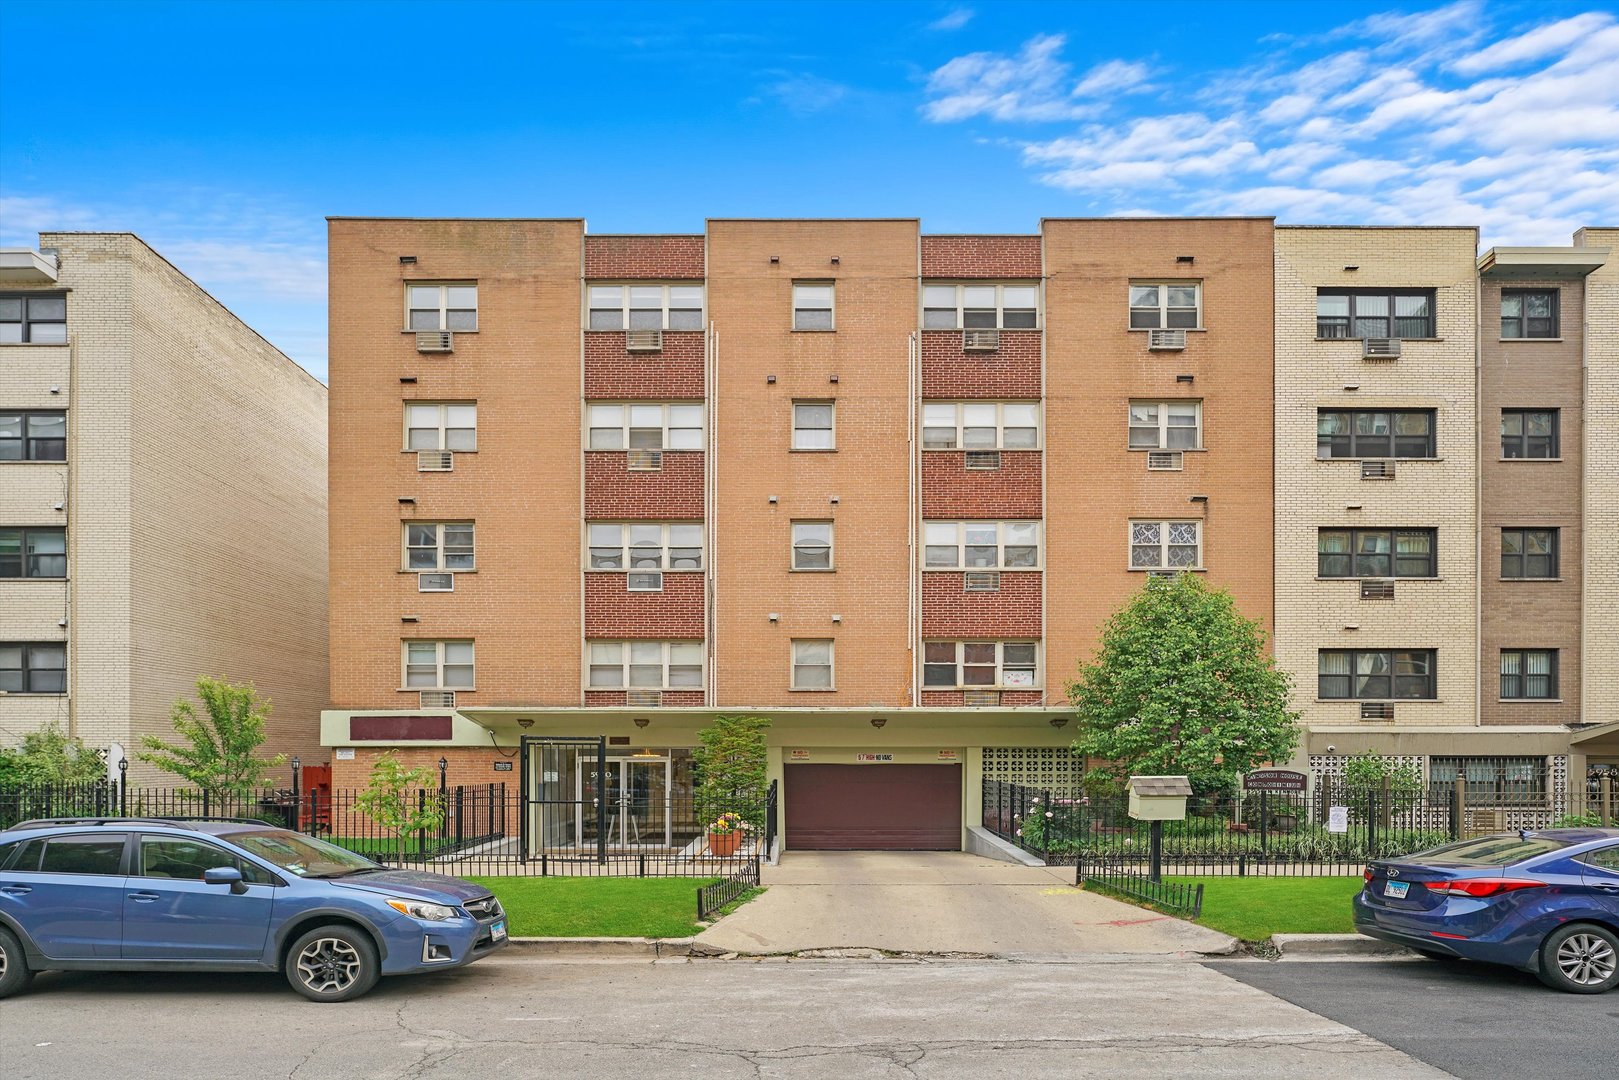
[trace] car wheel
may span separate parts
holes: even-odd
[[[33,973],[26,965],[23,949],[19,940],[9,929],[0,925],[0,998],[4,998],[23,992],[32,981]]]
[[[333,924],[318,927],[300,936],[287,951],[285,973],[293,988],[308,999],[319,1002],[343,1002],[362,996],[374,987],[380,976],[380,966],[375,945],[366,933],[350,925]]]
[[[1601,993],[1619,987],[1619,935],[1603,927],[1588,923],[1576,923],[1561,927],[1546,938],[1541,948],[1539,977],[1547,985],[1566,992],[1589,994]]]

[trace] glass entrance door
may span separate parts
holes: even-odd
[[[671,781],[672,762],[668,756],[608,757],[601,804],[608,845],[621,847],[672,846]],[[595,799],[594,778],[583,766],[578,772],[579,800],[583,802]],[[588,840],[582,822],[576,840],[581,846]]]

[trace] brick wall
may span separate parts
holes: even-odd
[[[584,333],[584,394],[587,399],[660,401],[702,398],[705,394],[705,335],[699,331],[664,331],[662,351],[656,352],[629,352],[625,347],[625,331],[594,331]]]
[[[584,237],[584,275],[586,279],[600,281],[657,281],[703,279],[705,272],[705,237],[698,235],[598,235]]]
[[[632,471],[627,468],[627,453],[622,451],[590,451],[585,454],[585,517],[593,519],[701,520],[704,515],[704,451],[664,451],[661,471]]]
[[[921,332],[922,393],[925,398],[938,399],[960,398],[1009,400],[1038,398],[1041,393],[1041,369],[1042,331],[1000,331],[1000,348],[994,352],[965,352],[962,347],[963,332],[959,330],[933,330]]]
[[[1041,451],[1001,451],[1000,469],[965,469],[965,451],[931,450],[922,453],[922,517],[930,519],[969,518],[974,519],[1017,519],[1040,518],[1042,513]]]
[[[673,708],[703,707],[705,695],[701,690],[681,690],[679,691],[664,691],[662,695],[662,706]],[[626,706],[626,692],[622,690],[590,690],[585,693],[585,704],[590,707],[603,707],[622,708]]]
[[[1042,573],[1034,571],[1005,571],[1001,573],[999,591],[969,592],[964,589],[965,574],[961,572],[927,571],[922,574],[922,634],[923,638],[994,639],[1040,637],[1042,630]]]
[[[704,575],[700,572],[664,572],[662,592],[628,592],[626,586],[628,574],[596,571],[584,575],[585,617],[585,637],[633,639],[658,638],[683,639],[702,638],[705,632]]]
[[[1586,371],[1584,409],[1583,586],[1583,720],[1589,724],[1619,721],[1619,229],[1582,229],[1576,236],[1576,244],[1609,249],[1606,264],[1586,278],[1585,297]]]
[[[921,239],[921,273],[923,278],[968,280],[973,279],[1037,279],[1042,276],[1041,239],[1039,235],[923,235]]]
[[[1001,691],[1000,707],[1037,706],[1052,701],[1060,701],[1063,693],[1060,685],[1054,685],[1050,691],[1031,690]],[[921,693],[921,706],[927,708],[963,708],[964,694],[961,690],[940,691],[928,690]]]

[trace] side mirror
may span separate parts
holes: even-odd
[[[204,883],[211,885],[229,885],[232,893],[240,893],[245,892],[246,888],[241,871],[234,867],[219,867],[205,870],[203,876]]]

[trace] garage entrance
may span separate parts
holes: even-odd
[[[961,768],[959,764],[923,765],[901,764],[870,765],[789,764],[784,766],[785,843],[788,850],[961,850],[962,811]]]

